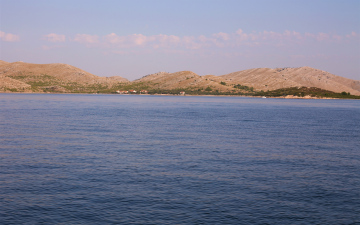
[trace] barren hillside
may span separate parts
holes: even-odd
[[[353,80],[334,75],[324,71],[308,67],[301,67],[299,68],[280,68],[276,69],[264,68],[251,69],[232,73],[220,76],[208,75],[204,76],[200,76],[190,71],[184,71],[173,73],[162,72],[146,76],[133,82],[142,82],[147,83],[151,88],[166,89],[204,89],[208,87],[221,92],[238,92],[240,87],[244,92],[244,89],[253,87],[254,91],[263,91],[294,87],[315,87],[335,92],[349,92],[354,95],[360,95],[360,81]],[[235,88],[236,84],[238,88]]]
[[[0,60],[0,67],[4,65],[8,64],[10,63]]]
[[[239,94],[253,94],[258,91],[264,91],[295,87],[313,87],[339,93],[344,92],[354,95],[360,95],[360,81],[353,80],[331,74],[327,72],[309,67],[291,68],[280,68],[276,69],[264,68],[251,69],[232,73],[220,76],[208,75],[204,76],[200,76],[193,72],[189,71],[182,71],[173,73],[161,72],[145,76],[135,81],[131,82],[124,78],[118,76],[108,77],[100,77],[70,65],[57,63],[53,64],[35,64],[20,62],[9,63],[0,60],[0,91],[21,92],[38,92],[91,93],[95,92],[110,93],[114,93],[118,90],[127,90],[131,89],[142,90],[146,89],[154,93],[158,90],[174,90],[174,93],[180,89],[195,93],[206,92],[207,94],[216,93]]]
[[[231,86],[225,85],[221,85],[220,82],[225,79],[220,77],[204,76],[200,76],[193,72],[189,71],[182,71],[173,73],[162,72],[148,75],[133,82],[142,82],[148,85],[153,88],[162,89],[191,89],[196,90],[194,89],[199,89],[203,90],[209,87],[215,90],[225,92],[235,89]]]
[[[252,69],[236,72],[221,76],[223,78],[228,82],[233,84],[238,83],[245,85],[254,87],[257,90],[273,90],[281,88],[298,87],[315,87],[336,92],[349,92],[354,95],[360,95],[360,81],[353,80],[331,74],[327,72],[309,67],[301,67],[299,68],[284,68],[274,69],[264,68]]]
[[[76,88],[80,91],[81,88],[88,86],[98,86],[100,85],[110,87],[119,83],[124,83],[129,82],[127,79],[119,77],[99,77],[80,69],[70,65],[57,63],[51,64],[35,64],[20,62],[8,63],[0,60],[0,90],[12,89],[16,89],[28,91],[40,91],[46,89],[56,90],[60,92],[70,92]],[[30,90],[31,86],[33,90]]]

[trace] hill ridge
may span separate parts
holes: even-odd
[[[281,88],[298,87],[304,86],[307,87],[315,87],[336,92],[340,92],[344,91],[353,93],[360,96],[360,81],[353,80],[335,75],[325,71],[306,66],[302,67],[290,68],[277,68],[273,69],[267,68],[258,68],[234,72],[220,76],[233,82],[240,82],[246,85],[252,86],[257,89],[264,90],[273,90]],[[258,72],[261,69],[261,73]]]
[[[217,92],[236,93],[240,91],[271,91],[276,89],[296,87],[314,87],[335,92],[348,92],[354,95],[360,95],[360,81],[350,79],[335,75],[328,72],[307,66],[292,68],[288,67],[284,68],[255,68],[233,72],[228,74],[218,76],[212,75],[207,75],[201,76],[191,71],[181,71],[172,73],[166,72],[160,72],[147,75],[133,81],[130,81],[125,78],[119,76],[105,77],[100,77],[68,64],[59,63],[41,64],[37,64],[22,62],[15,62],[11,63],[0,60],[0,91],[10,91],[41,92],[45,91],[62,92],[93,92],[97,90],[110,90],[121,89],[133,87],[151,89],[178,90],[176,89],[193,90],[212,90]]]

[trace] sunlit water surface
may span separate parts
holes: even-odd
[[[360,100],[302,100],[225,97],[87,95],[24,94],[0,94],[0,224],[360,224]]]

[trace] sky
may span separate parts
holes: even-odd
[[[120,76],[133,81],[146,75],[162,71],[171,72],[189,70],[201,75],[221,75],[252,68],[275,68],[308,66],[351,79],[360,80],[360,0],[142,0],[0,0],[0,60],[11,62],[19,61],[42,64],[53,63],[63,63],[72,65],[98,76]]]

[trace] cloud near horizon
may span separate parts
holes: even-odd
[[[79,43],[88,45],[91,44],[99,43],[98,37],[97,35],[81,34],[76,34],[74,39],[73,40],[74,42],[78,42]]]
[[[17,35],[9,33],[6,33],[2,31],[0,31],[0,40],[8,42],[15,42],[20,41],[20,37]]]
[[[134,34],[122,36],[112,33],[99,37],[98,35],[82,34],[76,34],[70,41],[86,45],[86,47],[95,47],[123,49],[136,48],[169,49],[179,49],[195,50],[212,47],[223,48],[229,47],[230,48],[245,46],[256,46],[269,45],[278,47],[295,44],[305,44],[309,42],[340,42],[344,40],[360,40],[360,35],[355,32],[341,36],[341,35],[318,32],[317,34],[309,33],[300,34],[299,32],[286,30],[282,33],[272,31],[268,31],[245,33],[242,29],[238,29],[235,33],[227,33],[221,32],[213,34],[209,36],[201,35],[197,37],[193,36],[180,36],[160,34],[147,36],[143,34]],[[61,35],[53,33],[44,36],[47,41],[52,42],[65,42],[65,35]]]
[[[341,35],[324,33],[320,32],[316,34],[308,33],[301,34],[300,32],[286,30],[282,33],[269,31],[246,33],[240,29],[233,33],[227,33],[221,32],[213,34],[210,36],[201,35],[197,37],[193,36],[185,36],[181,37],[173,35],[165,35],[163,34],[148,36],[141,34],[135,34],[124,36],[119,36],[114,33],[107,35],[102,38],[103,44],[109,47],[125,48],[138,47],[165,48],[183,48],[193,50],[210,47],[216,47],[220,48],[229,47],[252,46],[267,45],[280,46],[294,44],[304,44],[307,42],[339,42],[345,39],[360,39],[359,33],[351,32],[350,34],[342,36]]]
[[[55,34],[56,33],[51,33],[47,35],[42,36],[44,37],[42,38],[50,42],[65,42],[65,35]]]

